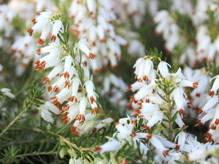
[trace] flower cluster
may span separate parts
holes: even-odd
[[[186,161],[200,161],[205,160],[209,153],[214,152],[218,147],[218,145],[212,144],[211,138],[217,139],[217,132],[213,131],[217,128],[211,128],[210,132],[205,135],[209,142],[205,144],[198,141],[195,136],[184,131],[187,123],[186,121],[191,109],[188,109],[195,103],[204,105],[203,111],[205,114],[201,115],[202,121],[212,120],[211,127],[212,123],[216,127],[218,122],[216,113],[218,109],[215,107],[218,102],[218,97],[213,93],[216,93],[218,89],[218,79],[217,77],[209,93],[209,98],[202,94],[207,90],[209,82],[209,77],[202,75],[201,70],[193,71],[187,67],[183,73],[180,68],[176,73],[170,73],[170,65],[163,61],[159,61],[158,66],[154,65],[159,59],[147,57],[137,59],[135,66],[135,74],[137,78],[137,81],[129,87],[133,92],[137,92],[130,99],[129,105],[132,110],[129,117],[120,119],[118,123],[115,124],[117,131],[112,139],[111,137],[108,142],[100,146],[96,147],[96,150],[102,153],[120,150],[127,143],[133,143],[134,149],[139,150],[144,160],[148,160],[148,154],[154,151],[153,160],[158,163],[166,162],[170,163],[174,163],[177,161],[185,162]],[[214,162],[217,160],[213,157],[207,160]],[[192,99],[192,95],[203,99]],[[215,136],[211,137],[212,133]]]
[[[89,121],[95,119],[96,115],[100,112],[97,102],[98,97],[89,71],[88,65],[88,61],[90,57],[93,53],[89,48],[86,40],[82,39],[77,43],[75,43],[74,51],[70,52],[68,48],[68,43],[62,41],[63,38],[62,33],[64,29],[64,25],[60,19],[55,19],[56,16],[53,16],[51,12],[43,12],[38,16],[36,18],[33,27],[29,30],[29,34],[32,35],[36,32],[41,33],[40,37],[37,42],[41,47],[37,50],[38,54],[36,54],[37,58],[34,64],[34,68],[39,71],[51,69],[47,76],[43,79],[43,83],[47,85],[46,86],[48,92],[49,100],[39,107],[41,111],[41,115],[46,121],[50,122],[54,122],[51,112],[58,115],[62,116],[63,123],[68,124],[73,123],[71,130],[77,136],[83,133],[87,133],[89,129],[94,129],[94,121]],[[49,44],[45,46],[45,43],[48,39],[52,41]]]
[[[156,28],[156,33],[162,33],[163,37],[165,40],[165,46],[169,53],[174,53],[177,47],[181,47],[180,56],[179,60],[182,64],[188,62],[190,66],[195,67],[199,66],[203,62],[213,62],[214,60],[219,61],[217,56],[218,52],[218,40],[219,36],[217,30],[218,32],[218,21],[217,17],[218,13],[218,5],[216,1],[208,1],[202,0],[198,1],[195,5],[190,2],[186,0],[182,1],[173,1],[172,5],[169,11],[167,10],[162,10],[157,13],[154,18],[154,22],[158,24]],[[182,24],[181,19],[185,20],[188,26]]]
[[[189,100],[187,104],[187,108],[189,112],[191,117],[198,120],[196,122],[198,126],[202,126],[205,124],[209,125],[209,130],[205,135],[205,139],[206,141],[218,143],[218,138],[217,134],[219,117],[218,114],[218,110],[219,100],[217,92],[218,92],[219,86],[219,76],[217,75],[218,76],[212,78],[204,72],[200,70],[192,70],[189,68],[185,68],[184,73],[186,77],[190,80],[197,79],[200,85],[189,94]]]
[[[75,36],[79,39],[86,39],[90,48],[92,53],[89,54],[89,58],[92,59],[89,64],[94,72],[100,72],[100,70],[110,62],[110,64],[113,68],[117,66],[118,61],[121,57],[121,50],[120,46],[126,45],[127,43],[122,37],[116,34],[113,23],[117,19],[115,13],[115,2],[108,0],[99,0],[97,1],[93,0],[85,1],[85,5],[80,1],[73,1],[70,10],[70,16],[74,19],[74,23],[71,28],[71,29]]]

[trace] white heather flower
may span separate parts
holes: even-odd
[[[53,123],[54,121],[53,117],[52,116],[51,112],[50,112],[46,109],[44,109],[43,105],[41,108],[40,114],[43,119],[48,122]]]
[[[161,140],[159,139],[160,138],[154,135],[152,135],[152,136],[149,140],[154,147],[161,153],[165,156],[169,155],[168,154],[167,149],[163,144]]]
[[[87,93],[88,98],[90,102],[92,109],[92,113],[94,114],[99,113],[99,110],[96,103],[96,98],[97,98],[96,94],[94,90],[94,85],[92,81],[90,80],[91,81],[86,81],[85,86]]]
[[[62,28],[63,30],[63,25],[61,21],[59,20],[55,20],[53,25],[51,39],[53,41],[57,40],[56,39],[57,35]]]
[[[111,118],[107,118],[101,121],[100,122],[100,123],[95,126],[95,130],[98,130],[106,126],[107,125],[111,124],[113,121],[113,119]]]
[[[84,97],[80,98],[79,102],[80,100],[79,107],[80,115],[83,115],[84,117],[85,113],[85,112],[87,104],[87,99]]]
[[[0,90],[2,93],[4,95],[12,99],[15,99],[15,95],[10,92],[12,91],[8,88],[1,88],[1,90]]]
[[[44,104],[43,103],[43,108],[46,109],[47,109],[55,114],[59,114],[59,110],[55,105],[48,101]]]
[[[176,104],[177,109],[179,112],[183,112],[184,110],[184,108],[186,101],[184,97],[184,92],[182,88],[176,88],[173,92],[171,96],[172,96]]]
[[[124,119],[120,119],[118,124],[116,124],[116,128],[118,132],[117,136],[119,137],[117,138],[124,139],[131,135],[132,133],[132,131],[134,127],[134,123],[132,122],[131,121],[129,118],[122,118]],[[130,121],[130,123],[127,122]]]
[[[90,15],[95,15],[96,11],[96,4],[95,0],[87,0],[87,3]]]
[[[43,80],[44,83],[47,83],[57,76],[57,75],[63,71],[63,69],[62,65],[58,65],[54,67],[51,71]]]
[[[142,109],[140,109],[141,113],[140,115],[143,115],[146,120],[148,120],[147,127],[151,128],[154,125],[158,122],[162,120],[163,116],[163,113],[159,110],[159,106],[156,104],[147,103],[143,103],[142,105]]]
[[[158,66],[158,69],[161,74],[164,78],[167,78],[169,75],[169,71],[168,67],[170,67],[170,65],[168,63],[161,61]]]
[[[206,112],[212,108],[217,104],[218,104],[219,100],[218,96],[213,96],[213,97],[209,99],[209,100],[204,106],[202,109],[205,113]]]
[[[78,91],[80,83],[80,79],[78,77],[74,77],[72,81],[72,96],[70,101],[77,102],[77,99]]]
[[[127,91],[127,86],[124,81],[123,81],[121,77],[118,77],[113,74],[110,74],[109,79],[112,84],[116,87],[120,89],[122,89],[120,90],[124,92]]]
[[[63,25],[61,21],[59,20],[51,20],[52,16],[53,16],[51,11],[47,11],[45,12],[41,12],[39,16],[37,16],[34,20],[34,27],[33,25],[32,29],[28,29],[28,32],[31,37],[33,33],[37,32],[41,33],[41,35],[39,39],[38,38],[38,43],[41,45],[43,45],[48,37],[51,31],[51,41],[55,41],[59,32],[63,27]]]
[[[87,41],[85,39],[81,39],[78,44],[79,49],[84,53],[86,54],[88,58],[92,59],[96,57],[96,55],[89,50]]]
[[[13,29],[12,24],[11,24],[14,17],[15,17],[15,13],[11,10],[9,8],[7,5],[0,5],[0,22],[1,20],[0,26],[0,30],[4,31],[4,36],[6,37],[10,37],[13,31]]]
[[[116,151],[120,149],[121,143],[114,139],[112,139],[112,140],[98,147],[96,147],[96,150],[102,153],[107,152]]]
[[[143,80],[147,80],[151,78],[149,77],[151,77],[153,73],[152,74],[153,68],[153,62],[149,59],[139,58],[136,62],[135,66],[134,64],[135,72],[135,73],[139,81]]]
[[[217,93],[217,91],[219,88],[219,76],[218,74],[215,78],[213,85],[210,92],[210,96],[211,94],[212,96]]]
[[[145,49],[142,43],[137,40],[131,40],[130,44],[129,42],[128,52],[130,55],[134,55],[139,54],[139,56],[144,56],[145,54]]]

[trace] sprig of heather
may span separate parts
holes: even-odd
[[[54,122],[51,112],[57,115],[60,115],[64,124],[72,124],[71,132],[76,136],[86,133],[94,128],[97,123],[93,120],[97,119],[96,115],[100,112],[100,106],[97,101],[97,96],[88,65],[88,62],[95,57],[94,53],[90,49],[86,40],[82,39],[72,45],[66,34],[69,33],[67,24],[63,24],[61,15],[53,15],[52,12],[43,12],[34,19],[34,26],[29,30],[29,34],[32,35],[37,32],[41,34],[38,40],[38,44],[42,46],[37,51],[36,58],[39,58],[34,63],[34,68],[39,71],[46,70],[47,74],[43,81],[46,86],[46,90],[49,99],[44,104],[40,106],[41,115],[47,122]]]
[[[135,66],[135,74],[137,78],[137,81],[129,87],[131,91],[136,92],[130,99],[129,107],[132,109],[129,113],[129,117],[120,119],[118,123],[114,124],[117,130],[107,143],[96,147],[96,151],[101,153],[110,152],[118,152],[123,151],[124,145],[128,144],[132,145],[133,150],[140,152],[141,156],[140,160],[149,162],[151,160],[161,164],[163,162],[174,163],[178,161],[184,162],[189,161],[200,161],[205,160],[209,153],[214,152],[218,147],[216,144],[210,143],[205,144],[198,141],[196,137],[186,132],[187,124],[186,120],[189,110],[187,107],[189,100],[188,92],[198,92],[204,88],[203,83],[198,79],[187,77],[187,73],[184,74],[179,67],[177,72],[172,73],[170,70],[171,66],[158,58],[146,56],[137,60]],[[133,156],[133,161],[138,162]],[[209,161],[216,160],[212,157]],[[214,86],[213,88],[217,90]]]

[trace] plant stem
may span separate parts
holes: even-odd
[[[0,138],[14,123],[27,111],[27,107],[19,113],[14,119],[15,120],[12,120],[4,130],[0,133]]]
[[[38,128],[34,128],[33,130],[37,132],[44,133],[49,133],[50,134],[58,137],[64,142],[68,145],[80,151],[92,151],[95,149],[93,148],[85,148],[79,147],[75,144],[71,142],[62,136],[49,131],[46,132]]]
[[[172,111],[171,102],[170,93],[171,95],[170,91],[170,87],[168,86],[166,89],[165,87],[166,93],[167,96],[166,96],[168,107],[167,106],[169,114],[168,115],[168,122],[169,120],[168,125],[168,138],[171,142],[173,138],[172,134],[173,136],[172,121]]]

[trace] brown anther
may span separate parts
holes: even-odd
[[[100,43],[104,43],[106,41],[104,39],[100,39]]]
[[[56,98],[52,103],[58,108],[62,107],[61,106],[61,105]]]
[[[163,152],[163,156],[165,157],[169,155],[167,154],[169,154],[167,150],[166,150],[164,151]]]
[[[120,159],[119,164],[128,164],[127,160],[123,159]]]
[[[215,130],[216,130],[216,125],[214,124],[212,124],[210,128],[210,129]]]
[[[215,92],[213,91],[209,91],[208,95],[209,93],[209,96],[213,97],[215,94]]]
[[[66,104],[64,105],[62,110],[65,112],[69,110],[70,107],[69,104]]]
[[[146,103],[150,103],[150,99],[147,98],[146,101]]]
[[[134,125],[137,123],[133,120],[131,120],[131,124]]]
[[[181,115],[184,113],[183,109],[181,109],[177,112]]]
[[[205,136],[209,142],[212,142],[213,141],[212,136],[211,134],[207,132],[206,134],[205,132]]]
[[[56,36],[54,35],[52,35],[50,39],[50,40],[54,42],[56,40]]]
[[[93,48],[94,47],[96,46],[96,42],[94,40],[92,43]]]
[[[200,97],[200,93],[196,93],[196,97]]]
[[[142,112],[139,110],[135,110],[133,116],[136,117]]]
[[[150,129],[147,125],[144,125],[143,128],[147,131]]]
[[[76,127],[72,126],[71,129],[71,131],[75,131],[76,129]]]
[[[73,101],[77,102],[77,98],[74,96],[73,96],[69,98],[69,101],[73,102]]]
[[[35,65],[39,65],[40,64],[40,60],[38,60],[34,62]]]
[[[87,67],[88,64],[87,61],[84,61],[83,63],[84,67]]]
[[[41,49],[40,48],[36,50],[37,54],[40,54],[41,53]]]
[[[60,91],[60,88],[57,86],[55,86],[53,90],[54,90],[55,93],[56,91],[57,95]]]
[[[101,72],[101,69],[94,69],[93,73],[94,71],[94,74],[97,74]]]
[[[94,108],[93,108],[91,112],[92,114],[96,114],[99,113],[99,109],[96,107]]]
[[[194,82],[193,85],[194,88],[197,88],[198,86],[198,82]]]
[[[142,82],[142,79],[140,78],[137,79],[138,82]]]
[[[143,77],[143,81],[144,79],[145,81],[149,79],[148,78],[145,74]]]
[[[96,101],[94,97],[92,95],[90,98],[91,105],[92,104]]]
[[[149,133],[146,137],[147,139],[151,139],[152,137],[151,133],[150,135]]]
[[[46,77],[44,78],[43,79],[43,83],[45,84],[49,84],[49,79],[50,78]]]
[[[117,68],[117,64],[113,65],[111,65],[112,70],[113,69]]]
[[[128,103],[128,109],[131,109],[129,110],[133,109],[132,104],[133,103]]]
[[[69,81],[65,81],[65,86],[63,87],[67,88],[70,88],[71,84]]]
[[[133,137],[137,136],[135,135],[137,134],[133,131],[130,136]]]
[[[90,52],[88,57],[91,59],[93,59],[97,56],[95,54],[91,53]]]
[[[84,121],[85,121],[85,117],[84,114],[79,114],[77,118],[77,120],[79,120],[81,125],[83,125]]]
[[[202,124],[201,120],[197,120],[196,123],[198,126],[202,126]]]
[[[37,43],[41,45],[45,44],[44,43],[44,40],[40,38],[41,39],[38,39]]]
[[[215,122],[216,126],[217,125],[219,124],[219,119],[216,119]]]
[[[47,90],[48,90],[49,93],[52,89],[52,86],[48,86]]]
[[[67,119],[63,119],[63,124],[65,124],[65,125],[69,123],[70,119],[71,118],[65,118]]]
[[[95,147],[95,151],[101,152],[100,151],[103,149],[99,146],[96,146],[98,147]]]
[[[22,50],[18,50],[18,52],[21,56],[22,52],[23,54]]]
[[[178,151],[180,149],[180,145],[177,144],[175,147],[176,150]]]
[[[33,18],[32,21],[33,24],[36,24],[37,23],[35,18]]]
[[[188,162],[190,160],[188,155],[186,155],[185,158]]]
[[[72,126],[74,127],[71,128],[71,132],[72,131],[74,136],[79,136],[79,131],[78,133],[77,127]]]
[[[114,124],[116,126],[120,124],[121,123],[117,122]]]
[[[200,108],[198,108],[198,114],[202,114],[203,112],[204,111]]]
[[[33,29],[30,28],[26,31],[28,32],[31,37],[33,33]]]

